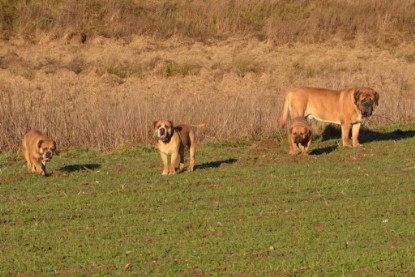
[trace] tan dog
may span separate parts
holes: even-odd
[[[292,120],[289,128],[288,129],[288,140],[290,148],[290,155],[298,155],[298,148],[301,150],[303,155],[308,155],[308,151],[312,141],[311,131],[311,127],[307,121],[302,117],[297,117]]]
[[[195,154],[196,140],[194,132],[191,129],[191,127],[201,127],[205,124],[195,125],[187,125],[183,124],[174,126],[172,121],[162,120],[158,120],[153,123],[153,129],[158,141],[157,144],[163,164],[163,175],[170,174],[175,174],[175,168],[178,156],[180,156],[180,164],[179,169],[183,171],[184,165],[184,153],[185,147],[189,147],[190,157],[190,161],[188,171],[193,171],[195,162]],[[168,155],[171,155],[170,171],[168,165]]]
[[[296,117],[314,118],[320,121],[333,123],[341,125],[343,146],[349,146],[349,136],[350,128],[352,125],[352,132],[353,146],[360,146],[358,139],[360,127],[363,119],[372,115],[374,108],[378,106],[379,94],[370,88],[354,88],[337,91],[319,88],[304,87],[290,90],[287,94],[285,99],[281,121],[281,126],[284,127],[289,113],[292,119]]]
[[[23,148],[24,154],[27,164],[27,169],[28,173],[32,173],[36,171],[35,170],[43,176],[46,176],[46,163],[51,160],[56,151],[56,143],[46,136],[37,130],[31,130],[24,136],[23,143]]]

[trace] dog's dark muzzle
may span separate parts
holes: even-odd
[[[50,160],[51,158],[52,160],[53,152],[52,151],[46,151],[44,157]]]
[[[302,139],[303,138],[299,135],[296,135],[294,138],[294,143],[297,144],[297,145],[301,143]]]
[[[361,104],[361,112],[363,117],[367,117],[372,115],[373,111],[373,106],[371,102],[370,101],[366,101]]]
[[[159,131],[159,135],[161,136],[165,136],[166,134],[166,129],[164,128],[160,128]]]

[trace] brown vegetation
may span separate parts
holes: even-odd
[[[5,39],[19,34],[36,41],[39,34],[47,33],[56,38],[65,36],[70,37],[75,33],[82,33],[88,37],[97,36],[121,38],[136,35],[148,35],[167,38],[173,35],[204,40],[214,38],[224,38],[235,35],[255,35],[260,38],[267,39],[279,44],[290,42],[323,42],[335,36],[343,40],[350,40],[364,34],[366,41],[381,45],[387,44],[394,45],[403,41],[411,41],[415,31],[413,27],[415,23],[415,2],[411,0],[370,0],[366,1],[354,0],[343,1],[339,0],[299,0],[295,1],[279,0],[262,0],[258,1],[244,0],[212,0],[208,1],[200,0],[171,0],[165,1],[131,0],[36,0],[30,1],[22,0],[4,1],[0,2],[0,23],[3,30],[2,34]]]
[[[178,123],[206,123],[206,127],[197,134],[207,140],[232,139],[262,135],[270,135],[277,132],[283,93],[290,87],[306,85],[326,87],[334,89],[357,86],[370,86],[381,92],[380,107],[367,124],[388,124],[412,121],[415,116],[415,82],[414,1],[183,1],[48,1],[17,1],[0,1],[0,21],[3,39],[0,44],[0,151],[18,149],[24,133],[31,128],[38,128],[57,140],[60,147],[79,145],[108,149],[128,142],[153,143],[150,125],[156,119],[168,118]]]

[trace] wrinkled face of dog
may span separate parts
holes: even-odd
[[[44,166],[48,161],[50,161],[55,153],[56,149],[56,143],[53,141],[45,140],[40,140],[38,143],[39,152],[41,156],[41,161]]]
[[[290,128],[290,132],[292,137],[292,141],[297,145],[301,144],[307,137],[310,133],[310,131],[309,129],[304,127],[305,126],[293,126]]]
[[[160,120],[159,121],[155,121],[153,124],[154,133],[158,140],[160,140],[164,142],[169,140],[172,134],[173,128],[173,123],[172,121]]]
[[[356,105],[359,109],[360,110],[363,117],[367,117],[371,116],[375,107],[378,106],[379,96],[379,94],[372,89],[370,88],[358,88],[354,94],[355,103]]]

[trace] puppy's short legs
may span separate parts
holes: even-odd
[[[46,176],[46,169],[44,165],[39,163],[37,159],[35,158],[37,157],[32,156],[31,159],[31,161],[35,168],[37,172],[41,174],[42,176]]]
[[[26,162],[27,170],[28,173],[33,173],[34,170],[34,166],[31,164],[29,154],[27,150],[25,148],[24,150],[24,154]]]
[[[298,151],[297,148],[296,144],[294,142],[291,138],[291,134],[289,132],[288,136],[288,140],[290,149],[289,153],[294,156],[296,155]]]
[[[309,147],[308,143],[306,146],[302,146],[301,148],[302,152],[302,155],[308,155],[308,145]]]
[[[160,152],[160,156],[162,160],[163,164],[163,170],[162,175],[167,175],[168,173],[168,163],[167,154]]]
[[[306,146],[304,148],[302,152],[303,155],[308,155],[309,149],[310,146],[312,142],[312,138],[310,137],[308,142]]]
[[[298,150],[295,144],[293,143],[291,143],[290,148],[290,154],[294,156],[298,154]]]

